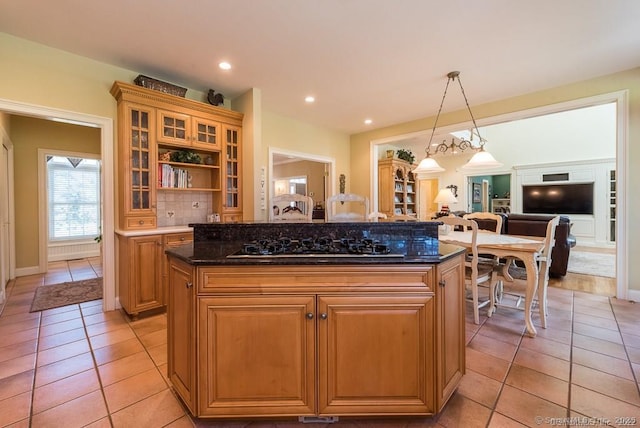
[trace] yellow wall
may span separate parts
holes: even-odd
[[[634,143],[640,141],[640,67],[627,71],[534,93],[481,105],[473,105],[472,109],[476,119],[486,118],[515,112],[628,89],[629,96],[628,149],[627,166],[628,178],[626,182],[630,195],[635,183],[640,183],[640,168],[634,167],[640,164],[640,146]],[[355,179],[351,189],[356,193],[369,194],[370,190],[368,177],[371,175],[370,142],[374,140],[414,132],[432,129],[435,117],[430,117],[419,120],[404,123],[351,136],[351,151],[352,155],[351,172]],[[630,261],[640,259],[640,225],[634,220],[640,210],[640,198],[628,197],[627,229]],[[447,114],[443,114],[438,121],[439,127],[466,122],[470,119],[465,109]],[[640,290],[640,265],[629,262],[629,289]],[[573,159],[557,159],[557,161],[569,161]]]
[[[337,189],[339,174],[345,174],[347,178],[346,185],[346,192],[349,192],[353,177],[350,172],[350,159],[349,136],[346,134],[325,129],[289,118],[281,116],[269,111],[263,111],[262,148],[260,165],[264,166],[268,165],[268,148],[273,148],[296,152],[316,155],[335,159],[336,163],[335,177],[331,177],[332,182],[328,183],[329,189]],[[266,213],[262,212],[262,218],[266,218]]]
[[[100,129],[66,124],[21,116],[12,116],[10,137],[14,147],[14,185],[16,214],[15,218],[16,256],[16,268],[34,267],[38,265],[38,241],[39,237],[38,220],[38,149],[43,148],[55,150],[68,151],[96,154],[100,154]]]

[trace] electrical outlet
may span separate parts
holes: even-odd
[[[174,211],[167,211],[166,213],[166,217],[169,218],[170,218],[174,217],[175,213]]]
[[[197,201],[193,201],[192,204],[192,208],[195,209],[199,208],[200,207],[200,203]]]

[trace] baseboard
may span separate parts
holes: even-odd
[[[31,266],[33,267],[17,268],[16,268],[15,272],[15,276],[18,277],[32,275],[39,274],[41,273],[38,266]]]

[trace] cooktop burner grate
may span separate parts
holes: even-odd
[[[320,237],[315,239],[309,238],[294,239],[286,238],[258,240],[244,244],[241,250],[228,256],[229,258],[250,257],[349,257],[355,256],[378,257],[403,257],[402,254],[391,253],[388,245],[372,239],[365,238],[361,239],[347,238],[335,240],[329,237]]]

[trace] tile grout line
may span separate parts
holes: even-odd
[[[618,329],[622,343],[629,367],[635,383],[639,394],[640,396],[640,379],[636,376],[630,356],[628,350],[628,346],[626,345],[624,336],[620,328],[620,324],[619,324],[615,309],[615,304],[614,306],[612,302],[610,297],[608,300]]]
[[[83,329],[85,333],[89,347],[94,368],[97,377],[101,395],[107,412],[107,416],[110,426],[113,427],[113,422],[111,416],[111,414],[104,390],[104,386],[101,377],[97,362],[95,357],[93,345],[91,342],[90,337],[87,330],[87,325],[84,317],[83,308],[79,304],[80,314],[82,319]],[[98,421],[92,421],[93,423]]]

